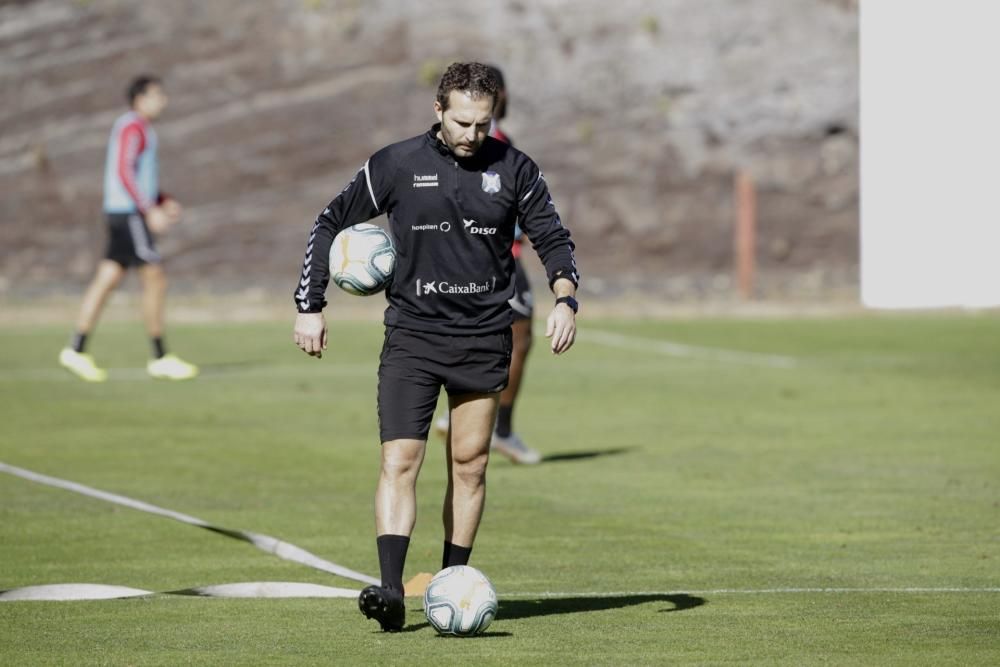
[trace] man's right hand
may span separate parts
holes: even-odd
[[[156,234],[161,234],[167,231],[178,219],[172,216],[164,207],[158,205],[147,209],[144,215],[146,223],[150,231]]]
[[[172,223],[179,222],[183,213],[183,208],[177,200],[167,197],[160,205],[170,218]]]
[[[296,318],[293,335],[293,340],[298,347],[311,356],[321,358],[323,350],[327,349],[328,335],[324,314],[320,313],[299,313]]]

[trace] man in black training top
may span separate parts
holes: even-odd
[[[486,469],[500,392],[507,385],[510,359],[514,261],[510,251],[518,222],[544,264],[555,301],[545,330],[555,354],[566,352],[575,341],[577,272],[570,235],[557,214],[542,173],[529,157],[500,141],[488,137],[498,85],[495,76],[481,63],[453,63],[442,76],[434,105],[438,121],[427,133],[389,146],[373,154],[349,185],[324,209],[313,226],[295,298],[298,311],[293,340],[304,352],[319,358],[327,345],[327,326],[322,312],[329,277],[328,254],[333,238],[342,229],[386,213],[397,253],[394,277],[386,292],[385,336],[378,374],[378,418],[382,445],[381,470],[375,496],[377,543],[382,585],[365,587],[358,600],[361,611],[387,631],[401,630],[405,621],[403,570],[416,510],[415,488],[440,387],[449,393],[450,429],[446,442],[449,477],[443,508],[444,540],[442,567],[468,564],[484,504]]]

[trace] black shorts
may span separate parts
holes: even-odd
[[[125,267],[140,266],[144,264],[155,264],[161,262],[161,257],[157,251],[151,234],[142,215],[138,213],[106,213],[109,231],[109,242],[105,257]]]
[[[475,336],[453,336],[415,331],[396,327],[387,327],[378,373],[378,413],[381,442],[398,439],[426,439],[442,386],[450,395],[500,393],[507,385],[511,355],[511,333],[509,329],[502,332]]]
[[[514,295],[509,301],[513,314],[514,320],[525,319],[531,319],[533,315],[533,298],[529,281],[520,259],[515,259],[514,286]]]

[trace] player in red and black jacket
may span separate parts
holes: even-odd
[[[387,630],[401,630],[404,620],[402,573],[416,509],[415,486],[440,388],[447,390],[451,423],[447,443],[450,473],[443,514],[445,533],[443,566],[468,564],[485,499],[485,472],[500,394],[509,380],[514,264],[511,249],[518,222],[542,260],[555,301],[546,326],[554,354],[566,352],[575,340],[577,270],[569,232],[562,224],[541,171],[527,155],[489,136],[498,86],[493,72],[480,63],[453,63],[442,76],[434,106],[439,122],[425,134],[388,146],[373,155],[344,190],[323,210],[313,227],[295,295],[298,312],[292,338],[308,354],[319,357],[327,343],[327,326],[322,314],[329,277],[328,254],[334,236],[342,229],[386,213],[397,254],[394,276],[386,291],[385,338],[379,367],[378,412],[383,464],[376,492],[376,527],[382,586],[366,587],[358,601],[363,612]]]
[[[530,282],[521,260],[523,233],[518,225],[515,229],[515,238],[511,250],[515,265],[513,295],[509,301],[512,311],[512,352],[508,386],[501,392],[497,420],[491,442],[491,449],[505,455],[515,462],[522,464],[538,464],[542,457],[538,451],[528,446],[514,430],[512,425],[514,408],[520,389],[527,359],[532,343],[533,298]],[[500,126],[500,121],[505,117],[509,99],[502,71],[491,64],[490,68],[498,82],[499,88],[494,117],[489,136],[513,146],[513,142]],[[434,426],[436,432],[443,437],[447,436],[449,425],[448,416],[436,420]]]
[[[107,380],[107,371],[97,365],[92,356],[84,352],[88,337],[96,326],[108,297],[117,287],[128,270],[135,267],[143,284],[142,301],[143,318],[151,341],[152,355],[147,364],[147,371],[153,378],[177,380],[191,379],[198,375],[198,367],[167,351],[164,336],[164,315],[167,281],[161,257],[155,246],[156,235],[166,231],[182,218],[181,205],[159,188],[158,139],[152,124],[167,107],[168,98],[158,77],[144,75],[136,78],[129,85],[127,93],[130,109],[115,121],[110,134],[105,164],[104,187],[104,210],[108,231],[108,247],[84,295],[71,343],[59,353],[59,363],[80,378],[94,383]]]

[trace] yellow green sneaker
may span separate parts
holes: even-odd
[[[89,382],[103,382],[107,380],[107,370],[100,368],[96,365],[92,356],[88,354],[77,352],[71,348],[65,348],[61,350],[59,357],[59,363],[65,368],[78,377]]]
[[[172,354],[169,354],[157,359],[150,360],[147,365],[147,371],[152,378],[160,379],[181,380],[192,379],[198,375],[199,371],[197,366],[187,362]]]

